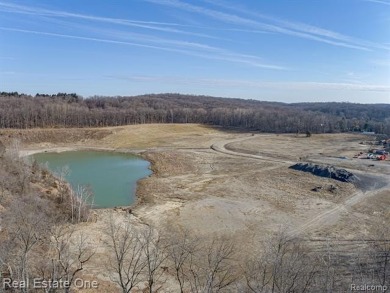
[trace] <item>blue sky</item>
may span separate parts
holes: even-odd
[[[344,101],[366,103],[390,103],[390,0],[199,0],[195,1],[183,0],[32,0],[8,1],[0,0],[0,91],[17,91],[31,94],[40,93],[75,92],[86,97],[94,95],[130,95],[169,92],[207,95],[287,102],[318,101]]]

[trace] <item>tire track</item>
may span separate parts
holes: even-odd
[[[379,188],[375,188],[377,184],[374,184],[373,190],[364,191],[360,190],[356,191],[353,195],[348,198],[342,203],[331,209],[323,212],[294,229],[288,234],[291,236],[297,236],[313,230],[334,224],[338,221],[342,213],[348,213],[352,207],[358,203],[370,197],[374,196],[378,193],[384,190],[388,190],[390,187],[390,182]],[[280,160],[263,156],[237,152],[225,148],[228,143],[240,142],[254,138],[258,138],[253,136],[247,137],[248,136],[230,140],[226,140],[215,143],[210,146],[211,149],[218,152],[229,155],[250,158],[260,160],[269,161],[289,165],[295,164],[297,162],[286,160]],[[370,174],[376,177],[383,179],[382,175],[375,173]]]

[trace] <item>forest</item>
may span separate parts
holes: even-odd
[[[310,132],[315,133],[325,133],[361,131],[390,134],[390,104],[364,104],[327,102],[323,103],[285,103],[191,95],[186,95],[171,93],[134,96],[117,96],[113,97],[99,96],[84,98],[74,93],[61,93],[50,95],[38,93],[34,96],[12,92],[0,92],[0,128],[41,128],[98,127],[153,123],[197,123],[217,126],[242,128],[254,131],[280,133]]]
[[[340,240],[334,238],[315,240],[290,235],[282,229],[249,251],[243,251],[247,240],[227,237],[204,238],[166,223],[167,228],[160,232],[148,225],[133,225],[131,213],[119,214],[123,221],[118,222],[112,215],[119,216],[115,209],[99,232],[99,241],[78,227],[93,221],[96,215],[84,199],[90,196],[88,189],[83,187],[72,190],[64,180],[66,170],[61,170],[54,176],[43,166],[19,156],[20,144],[15,141],[7,147],[0,142],[0,285],[0,292],[42,292],[43,290],[12,288],[7,280],[22,283],[34,278],[70,283],[70,288],[45,288],[45,292],[73,292],[77,279],[87,274],[92,266],[95,272],[104,272],[105,281],[99,278],[100,286],[97,292],[110,292],[105,288],[114,288],[115,292],[133,292],[141,285],[149,293],[175,288],[177,292],[340,292],[347,292],[370,284],[378,290],[386,291],[389,287],[390,254],[389,225],[373,225],[372,234],[364,239]],[[305,103],[293,104],[174,94],[147,95],[130,97],[96,97],[84,98],[76,94],[59,93],[54,95],[29,95],[2,92],[0,96],[0,128],[45,128],[98,127],[148,123],[196,123],[244,129],[262,132],[304,132],[323,133],[355,131],[373,131],[390,135],[390,105],[367,105],[347,103]],[[94,267],[101,258],[106,267]]]

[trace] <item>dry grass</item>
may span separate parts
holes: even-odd
[[[317,235],[321,235],[344,239],[375,239],[378,233],[377,232],[384,227],[389,226],[390,220],[390,213],[389,209],[390,201],[390,190],[384,190],[372,197],[370,197],[353,206],[350,210],[346,211],[335,225],[326,228],[321,231],[318,231]]]
[[[159,147],[170,147],[174,146],[179,147],[185,147],[189,145],[193,147],[206,147],[210,146],[204,143],[206,137],[218,134],[220,132],[214,128],[196,124],[147,124],[143,125],[135,125],[123,127],[113,130],[113,134],[106,137],[100,141],[104,146],[116,148],[130,148],[141,149]]]
[[[209,234],[220,230],[221,225],[228,228],[230,234],[249,226],[248,231],[273,231],[282,225],[286,225],[295,228],[320,214],[341,204],[357,190],[352,185],[288,169],[289,164],[219,153],[209,149],[213,143],[238,138],[245,139],[228,144],[229,148],[241,152],[256,154],[274,158],[296,161],[301,157],[305,157],[326,163],[346,164],[346,160],[330,160],[334,157],[352,154],[367,147],[358,143],[368,138],[351,134],[315,134],[309,138],[292,135],[259,134],[252,136],[247,133],[235,133],[216,128],[193,124],[149,124],[107,128],[85,129],[60,129],[21,131],[30,147],[40,148],[46,144],[50,146],[69,146],[96,147],[124,150],[146,150],[142,155],[152,162],[154,175],[139,182],[137,190],[138,204],[134,210],[145,222],[157,220],[156,225],[160,225],[160,219],[166,219],[186,225],[198,231],[207,230]],[[348,160],[348,164],[353,167],[362,162],[358,160]],[[373,212],[380,201],[369,208]],[[312,189],[319,186],[323,188],[313,193]],[[329,191],[330,184],[336,186],[335,190]],[[69,132],[69,138],[65,138],[64,134]],[[207,204],[211,198],[214,204]],[[202,220],[207,219],[208,226]],[[373,170],[383,170],[378,167]],[[69,139],[75,140],[70,144]]]
[[[174,151],[166,150],[168,151],[163,151],[155,152],[157,151],[147,152],[144,154],[144,158],[151,162],[152,166],[152,170],[156,177],[166,177],[171,176],[182,175],[188,173],[196,173],[197,171],[196,167],[188,160],[187,156],[183,155],[180,151]]]
[[[310,137],[297,136],[292,134],[284,134],[282,135],[258,135],[253,139],[229,144],[227,148],[234,150],[241,150],[249,153],[266,155],[272,157],[297,160],[315,156],[336,156],[334,157],[348,156],[352,157],[356,153],[367,148],[367,147],[358,143],[368,138],[365,136],[353,134],[314,134]]]
[[[145,149],[161,147],[175,147],[208,148],[213,142],[229,136],[228,134],[219,128],[196,124],[145,124],[143,125],[133,125],[116,127],[98,128],[34,129],[18,130],[20,129],[4,129],[0,130],[0,139],[7,144],[14,139],[20,140],[26,149],[36,149],[60,147],[71,147],[75,146],[108,148],[121,149]]]
[[[339,156],[349,156],[368,147],[358,143],[368,138],[349,134],[329,134],[314,135],[308,138],[291,135],[255,135],[226,132],[217,128],[191,124],[159,124],[157,125],[139,125],[88,130],[74,130],[73,142],[61,137],[69,130],[39,130],[23,132],[28,136],[30,132],[36,137],[23,140],[32,148],[40,148],[46,144],[51,147],[64,146],[102,147],[130,151],[143,150],[143,156],[152,162],[154,175],[140,181],[137,189],[138,203],[133,209],[135,222],[153,223],[157,227],[163,229],[168,222],[202,235],[224,234],[239,240],[245,239],[247,247],[262,241],[265,236],[279,230],[282,225],[293,230],[298,228],[322,214],[340,207],[340,212],[329,222],[320,222],[307,231],[308,235],[315,237],[333,236],[339,238],[351,238],[368,236],[376,225],[390,223],[388,190],[364,199],[351,207],[342,207],[346,200],[357,192],[353,185],[288,169],[288,165],[283,159],[294,161],[305,156],[323,163],[330,163],[340,166],[346,165],[355,168],[359,168],[362,161],[333,159]],[[230,149],[279,159],[279,162],[262,160],[217,152],[209,148],[213,143],[242,137],[246,139],[229,144]],[[98,232],[107,220],[106,211],[97,211],[98,219],[97,223],[88,223],[79,229],[84,229],[94,237],[98,237]],[[377,167],[366,169],[376,175],[383,171],[383,175],[390,174],[389,161],[376,163]],[[317,186],[324,187],[316,193],[310,190]],[[338,188],[332,192],[328,188],[331,184]],[[81,137],[88,132],[88,137]],[[119,220],[122,215],[117,214]],[[109,292],[109,288],[103,287]]]
[[[384,224],[390,224],[390,208],[389,210],[390,202],[390,190],[384,190],[375,195],[375,197],[369,198],[359,203],[353,207],[354,211],[367,215],[368,217],[377,218],[378,222],[382,222]]]

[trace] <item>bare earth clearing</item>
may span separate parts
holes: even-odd
[[[369,146],[358,143],[362,141],[368,141],[369,137],[350,134],[315,134],[309,138],[289,134],[281,135],[244,133],[190,124],[158,124],[94,129],[4,130],[0,132],[2,137],[20,137],[25,153],[46,150],[61,150],[79,148],[96,148],[140,153],[152,162],[154,175],[140,181],[137,192],[138,201],[133,210],[133,221],[139,225],[152,224],[161,228],[171,225],[177,225],[202,235],[226,234],[246,241],[243,247],[249,249],[267,236],[284,226],[294,235],[299,234],[310,239],[322,239],[329,237],[340,239],[363,239],[369,237],[376,226],[390,223],[390,190],[389,185],[390,161],[371,161],[351,158],[356,152],[368,150]],[[363,190],[350,183],[345,183],[289,169],[289,166],[300,161],[334,165],[345,168],[363,179]],[[96,210],[97,221],[80,225],[92,238],[94,244],[101,240],[101,233],[109,214],[114,213],[118,222],[125,212],[105,210]],[[95,271],[91,268],[89,272],[102,279],[108,278],[101,272]],[[324,187],[316,192],[311,190],[319,186]]]

